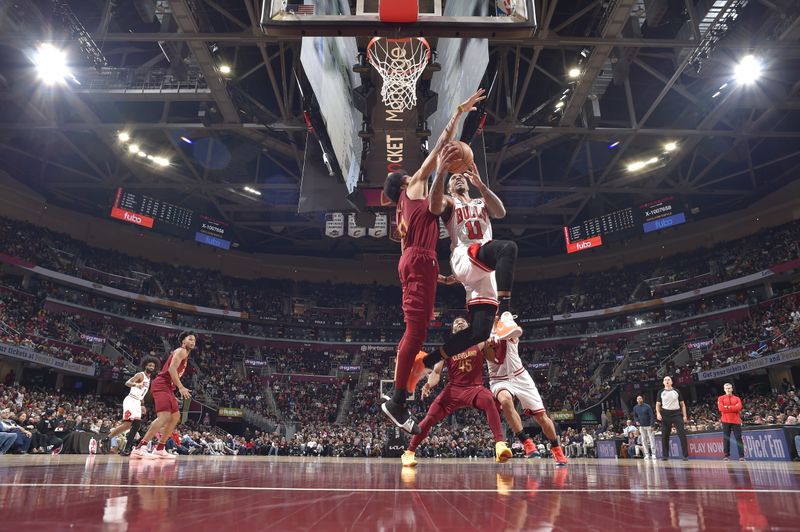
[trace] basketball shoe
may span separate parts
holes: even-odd
[[[500,340],[506,340],[514,338],[519,338],[522,334],[522,329],[514,320],[515,316],[507,311],[502,313],[499,319],[495,323],[492,333],[493,336]]]
[[[407,391],[412,394],[416,388],[419,381],[422,377],[430,374],[432,370],[424,365],[424,361],[428,354],[422,350],[416,355],[407,383]]]
[[[161,459],[174,460],[175,456],[169,453],[164,449],[156,449],[150,453],[154,458]]]
[[[496,442],[495,450],[496,456],[496,462],[503,463],[507,461],[512,458],[513,454],[511,450],[504,441],[499,441],[501,442]]]
[[[533,439],[528,438],[523,442],[524,454],[526,458],[538,457],[540,456],[537,447],[532,440]]]
[[[558,447],[550,448],[557,466],[565,466],[569,463],[567,459],[563,452],[562,448],[560,446]]]
[[[131,451],[129,455],[130,459],[140,459],[147,458],[150,453],[143,448],[137,447]]]
[[[403,405],[398,404],[390,399],[381,404],[381,409],[386,416],[398,427],[408,433],[413,435],[421,433],[421,429],[414,419],[411,416],[407,408]]]
[[[410,450],[406,450],[401,457],[401,460],[403,467],[416,467],[417,463],[415,456],[415,452]]]

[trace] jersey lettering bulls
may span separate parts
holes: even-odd
[[[484,244],[492,240],[492,227],[487,208],[483,199],[477,198],[465,203],[453,197],[453,204],[447,215],[446,226],[451,238],[451,251],[459,246],[469,246],[476,243]]]

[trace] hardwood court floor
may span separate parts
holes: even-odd
[[[728,463],[707,461],[573,460],[567,468],[557,468],[548,460],[514,460],[501,466],[489,460],[421,460],[416,470],[402,469],[398,460],[252,457],[180,457],[174,461],[131,461],[115,456],[5,456],[0,456],[0,528],[18,530],[202,531],[327,530],[660,530],[798,530],[800,526],[800,464],[771,462]]]

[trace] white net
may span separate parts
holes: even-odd
[[[368,60],[383,78],[383,85],[381,91],[382,100],[387,107],[395,111],[402,111],[412,109],[416,104],[416,85],[430,58],[430,48],[426,40],[422,38],[388,39],[377,37],[370,42],[368,49]]]

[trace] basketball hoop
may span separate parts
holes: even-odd
[[[430,46],[425,38],[407,38],[391,39],[376,37],[369,42],[367,49],[367,59],[379,73],[383,79],[381,91],[382,100],[387,107],[395,111],[411,110],[416,104],[416,84],[430,59]]]

